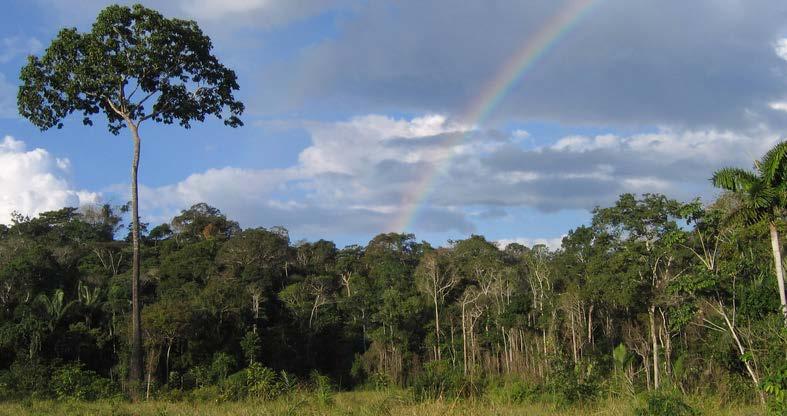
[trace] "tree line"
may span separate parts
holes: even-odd
[[[148,229],[143,223],[141,235],[141,284],[144,378],[146,392],[203,389],[254,365],[304,378],[317,371],[344,389],[361,386],[416,386],[431,395],[469,394],[491,380],[517,380],[530,386],[557,389],[568,398],[592,397],[600,391],[633,392],[669,387],[687,393],[711,393],[765,401],[783,391],[787,340],[779,290],[778,233],[784,229],[780,206],[771,206],[768,215],[755,214],[752,190],[737,177],[737,185],[706,207],[698,201],[682,203],[658,194],[623,194],[612,206],[594,209],[592,222],[569,231],[558,249],[512,243],[503,248],[477,234],[437,248],[406,233],[379,234],[366,244],[340,248],[328,240],[291,242],[285,227],[243,229],[217,209],[202,202],[183,211],[170,222]],[[53,386],[48,380],[64,368],[93,375],[120,390],[129,376],[132,255],[131,235],[122,239],[126,207],[104,205],[61,209],[32,218],[16,215],[9,226],[0,226],[0,389],[8,395],[44,391]],[[713,179],[720,187],[730,183],[724,170]]]

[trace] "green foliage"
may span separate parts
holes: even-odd
[[[593,378],[585,377],[578,371],[580,367],[574,367],[567,364],[565,360],[553,360],[552,365],[551,377],[548,381],[546,388],[554,397],[557,403],[563,405],[567,405],[589,401],[595,398],[598,394],[600,389],[598,383]]]
[[[782,415],[787,413],[787,364],[785,364],[763,381],[762,386],[763,390],[768,394],[768,408],[771,413],[775,415]]]
[[[243,104],[233,98],[233,91],[238,89],[235,73],[222,65],[211,53],[212,45],[194,21],[166,18],[157,12],[139,5],[132,7],[113,5],[100,12],[90,32],[81,33],[74,28],[62,29],[41,57],[30,56],[27,64],[20,72],[21,84],[18,95],[18,107],[21,115],[43,130],[62,126],[63,118],[73,113],[81,114],[85,125],[92,125],[95,114],[101,112],[106,115],[110,132],[117,134],[129,118],[137,122],[149,119],[169,124],[176,122],[187,128],[195,121],[203,121],[207,115],[214,115],[230,126],[243,125],[238,117],[244,110]],[[221,115],[226,106],[230,116]]]
[[[687,404],[681,397],[674,393],[658,392],[653,392],[645,396],[644,403],[635,410],[635,416],[699,416],[699,412]]]
[[[313,370],[310,374],[310,381],[316,400],[323,405],[329,405],[333,403],[334,399],[335,389],[333,383],[329,377]]]
[[[244,357],[248,365],[253,365],[260,353],[261,349],[261,340],[259,336],[256,332],[248,331],[240,342],[241,347],[243,351]]]
[[[413,383],[412,389],[416,397],[420,400],[431,400],[445,398],[467,397],[479,395],[483,392],[484,384],[482,380],[474,380],[465,376],[461,368],[453,366],[447,361],[433,361],[424,365],[423,371],[419,373]]]
[[[51,388],[56,398],[62,400],[92,400],[109,397],[113,392],[112,386],[109,380],[99,376],[93,371],[84,369],[84,365],[78,364],[66,364],[54,370],[51,380]]]
[[[282,386],[277,379],[277,375],[274,371],[259,364],[252,364],[246,370],[246,380],[248,391],[250,397],[258,398],[264,400],[272,400],[284,392]],[[287,388],[291,387],[289,384]]]
[[[210,369],[213,377],[214,378],[220,381],[226,378],[230,371],[236,364],[234,357],[226,353],[222,352],[219,352],[214,354]]]
[[[757,399],[746,364],[752,364],[773,407],[780,411],[779,367],[783,361],[784,338],[763,226],[725,225],[715,208],[689,207],[658,195],[623,195],[614,206],[595,210],[593,224],[570,232],[559,251],[513,244],[503,251],[479,235],[435,249],[407,234],[381,234],[365,245],[338,250],[330,241],[290,243],[286,229],[240,229],[217,209],[201,203],[183,212],[171,231],[143,241],[145,279],[142,293],[146,356],[153,358],[151,378],[162,398],[208,402],[257,401],[269,403],[290,395],[328,408],[335,405],[338,390],[362,387],[380,392],[404,387],[420,400],[482,398],[509,406],[533,402],[564,406],[595,406],[607,397],[632,397],[647,388],[646,366],[652,377],[650,310],[657,333],[662,387],[715,395],[723,402]],[[128,242],[88,231],[93,224],[68,209],[33,218],[19,218],[0,239],[0,394],[6,397],[101,397],[106,379],[125,380],[128,376],[130,289]],[[675,402],[658,396],[642,408],[672,409]],[[743,355],[729,332],[726,315],[745,348]],[[294,375],[307,378],[302,385]]]
[[[503,383],[490,383],[486,388],[485,395],[491,402],[501,404],[520,404],[537,401],[543,392],[540,386],[527,383],[521,380],[509,380]]]
[[[0,385],[4,385],[3,389],[7,398],[38,397],[46,397],[51,394],[50,383],[50,368],[38,358],[31,359],[19,359],[13,362],[8,370],[0,374]]]

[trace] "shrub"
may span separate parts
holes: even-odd
[[[110,396],[112,392],[112,385],[109,380],[101,377],[93,371],[84,369],[82,363],[69,363],[58,368],[53,372],[51,380],[51,386],[57,399],[93,400]]]
[[[40,359],[21,359],[13,362],[10,367],[8,372],[0,379],[0,384],[4,384],[7,398],[26,397],[33,398],[50,396],[50,370]]]
[[[277,379],[276,373],[272,370],[258,363],[254,363],[246,369],[246,380],[248,388],[248,396],[258,398],[264,400],[270,400],[274,399],[280,395],[282,390],[280,384]]]
[[[562,405],[569,405],[594,399],[599,389],[598,383],[591,377],[579,371],[573,366],[566,364],[566,361],[559,362],[553,360],[552,367],[552,372],[547,386],[550,392],[554,395],[557,402]]]
[[[448,361],[433,361],[424,365],[423,371],[418,374],[415,379],[412,386],[417,399],[422,400],[433,400],[446,397],[467,397],[481,393],[483,390],[483,381],[472,381],[464,375],[461,369],[453,366]]]
[[[236,364],[235,358],[229,354],[221,352],[218,352],[214,354],[210,370],[211,368],[212,377],[217,380],[222,380],[226,378],[230,371]]]
[[[258,334],[249,330],[244,336],[241,340],[240,344],[247,364],[251,365],[255,362],[260,353],[261,349],[261,340]]]
[[[311,372],[310,377],[311,384],[318,402],[321,404],[326,405],[331,404],[333,400],[334,387],[329,377],[321,374],[315,370]]]
[[[212,383],[212,373],[210,369],[203,365],[199,365],[193,367],[189,369],[184,378],[188,385],[192,385],[198,388],[205,387]]]
[[[673,393],[655,392],[647,395],[644,404],[638,407],[635,411],[635,416],[698,416],[699,412],[694,409],[682,400],[680,396]]]
[[[778,415],[782,415],[787,414],[787,365],[783,365],[778,371],[766,378],[763,382],[763,389],[768,395],[768,409],[771,414]]]
[[[488,385],[486,389],[486,395],[491,401],[496,403],[519,404],[535,400],[540,393],[539,386],[528,384],[520,380],[513,380],[500,384]]]

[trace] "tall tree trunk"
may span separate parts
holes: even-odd
[[[439,315],[438,300],[436,294],[433,298],[434,302],[435,321],[436,341],[436,359],[441,361],[440,340],[440,328]]]
[[[587,334],[587,340],[591,347],[591,350],[594,346],[593,335],[593,320],[592,320],[594,308],[594,304],[592,302],[589,307],[588,315]]]
[[[570,312],[571,331],[572,343],[572,347],[573,359],[575,366],[578,361],[577,340],[575,328],[575,321],[574,312],[572,309]]]
[[[463,364],[464,374],[467,374],[468,370],[467,362],[468,360],[467,345],[466,320],[465,305],[463,302],[461,310],[462,330],[462,340],[463,360]]]
[[[656,333],[655,320],[655,306],[650,306],[648,311],[650,324],[651,337],[652,345],[653,369],[653,381],[654,389],[658,390],[659,386],[659,365],[658,342]]]
[[[785,292],[785,287],[784,272],[781,253],[781,244],[778,231],[774,222],[772,220],[769,224],[771,242],[773,253],[774,263],[777,280],[782,311],[786,326],[787,324],[787,295]]]
[[[138,132],[138,127],[132,123],[128,123],[133,136],[134,150],[131,171],[132,227],[132,248],[133,252],[131,284],[132,290],[132,310],[131,314],[132,328],[130,367],[130,383],[132,399],[136,401],[140,398],[141,379],[143,371],[142,350],[141,308],[140,291],[140,255],[138,193],[138,172],[141,142]]]

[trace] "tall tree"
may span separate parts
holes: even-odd
[[[132,329],[130,375],[132,394],[136,396],[142,373],[142,339],[139,295],[140,249],[137,178],[140,156],[140,125],[147,120],[170,124],[177,122],[185,128],[190,128],[193,121],[205,121],[206,116],[214,115],[232,127],[242,126],[238,117],[244,110],[243,104],[234,98],[233,91],[239,89],[235,73],[221,64],[211,52],[212,43],[195,22],[177,19],[167,19],[157,12],[139,5],[131,7],[112,5],[101,11],[89,32],[81,33],[75,28],[62,29],[41,57],[29,56],[27,65],[21,68],[18,101],[19,113],[42,130],[63,126],[63,119],[73,113],[81,113],[84,125],[92,125],[97,113],[105,114],[109,131],[116,135],[125,127],[129,128],[133,142],[133,155],[131,168],[132,236],[133,257],[132,268]]]
[[[755,162],[755,172],[737,168],[724,168],[715,172],[712,178],[714,186],[727,190],[738,196],[738,203],[732,211],[731,219],[751,225],[763,222],[767,223],[769,228],[774,266],[778,287],[781,305],[781,311],[787,326],[787,294],[785,290],[784,272],[782,258],[782,247],[777,226],[777,222],[783,219],[787,208],[787,142],[781,142],[766,153],[761,160]]]
[[[442,360],[440,337],[440,319],[439,310],[451,290],[458,284],[459,280],[457,275],[450,268],[448,253],[447,249],[439,249],[435,250],[431,250],[425,253],[415,271],[416,287],[429,297],[433,304],[435,321],[435,342],[434,353],[435,359]]]

